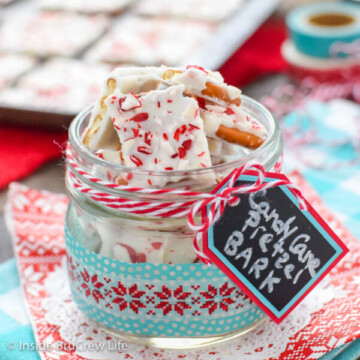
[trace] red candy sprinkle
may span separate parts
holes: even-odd
[[[162,244],[161,242],[155,242],[151,243],[151,244],[153,248],[158,250],[159,249],[161,248]]]
[[[133,118],[129,119],[129,121],[142,122],[147,120],[149,116],[148,113],[140,113],[136,115]]]
[[[141,153],[149,155],[153,153],[152,152],[151,149],[148,148],[144,146],[138,146],[137,151]]]
[[[200,130],[200,128],[192,124],[189,124],[189,128],[191,128],[189,130],[191,131],[195,129]]]
[[[149,179],[147,180],[149,185],[151,186],[152,184],[151,180]]]
[[[166,167],[165,170],[173,170],[173,167]]]
[[[121,110],[124,111],[129,111],[142,106],[140,101],[133,92],[129,92],[129,94],[124,97],[120,99],[119,100],[119,105]],[[126,97],[131,96],[137,99],[138,104],[132,107],[133,108],[126,109],[126,110],[122,108],[123,102],[128,98]]]
[[[136,129],[132,128],[132,130],[135,138],[136,137],[139,135],[139,129]]]
[[[142,263],[146,262],[146,255],[143,253],[138,253],[136,256],[136,262],[138,263]]]
[[[209,74],[208,73],[203,67],[195,65],[189,65],[185,68],[187,69],[191,69],[192,68],[203,71],[205,74]]]
[[[130,155],[130,159],[137,167],[143,165],[143,162],[137,157],[133,155]]]
[[[168,101],[167,99],[167,103],[172,103],[173,101],[169,99]]]
[[[199,154],[198,153],[198,157],[200,157],[204,155],[205,153],[205,151],[203,152]]]
[[[205,105],[206,105],[205,99],[200,97],[197,97],[197,101],[200,108],[202,109],[206,109]]]
[[[190,149],[192,144],[192,140],[190,139],[187,140],[182,143],[182,146],[186,151]]]
[[[147,145],[151,146],[151,139],[152,135],[151,132],[146,132],[144,137],[144,141]]]
[[[160,102],[159,100],[157,104],[158,106],[159,109],[161,107]]]
[[[186,151],[183,147],[179,147],[178,149],[179,153],[179,158],[182,159],[186,156]]]
[[[95,153],[95,155],[102,159],[104,159],[103,154],[101,153]]]
[[[225,112],[227,115],[232,115],[236,113],[231,109],[231,108],[227,108]]]
[[[159,163],[158,162],[157,158],[154,159],[155,164]]]
[[[174,139],[178,141],[179,141],[179,138],[180,134],[179,129],[176,129],[175,133],[174,134]]]
[[[178,157],[178,155],[180,154],[176,153],[172,155],[171,154],[171,158],[173,158],[173,159]]]
[[[163,133],[163,138],[166,140],[168,140],[168,135],[165,133]]]
[[[185,133],[187,129],[186,125],[182,125],[181,127],[177,128],[174,134],[174,139],[177,141],[179,141],[180,134],[184,134]]]

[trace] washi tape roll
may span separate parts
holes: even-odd
[[[311,56],[321,58],[331,58],[331,46],[337,42],[351,42],[360,38],[360,7],[354,4],[342,2],[343,3],[321,3],[304,6],[296,9],[289,13],[286,21],[292,39],[297,49],[302,53]]]
[[[321,59],[303,54],[299,51],[291,40],[288,40],[283,43],[281,50],[283,58],[286,60],[288,73],[294,80],[301,80],[307,77],[312,77],[322,82],[335,81],[340,81],[360,74],[360,68],[359,59],[353,58]]]

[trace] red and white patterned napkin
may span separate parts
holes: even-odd
[[[291,178],[300,187],[307,198],[350,249],[350,253],[329,273],[327,285],[320,286],[309,295],[324,299],[317,308],[306,305],[306,298],[302,308],[278,326],[268,319],[258,328],[248,335],[219,346],[197,350],[183,351],[156,350],[131,344],[126,351],[118,351],[110,355],[112,359],[194,359],[275,359],[290,360],[315,359],[335,348],[360,336],[360,242],[353,237],[324,205],[321,200],[299,174],[292,174]],[[40,353],[41,359],[52,360],[110,359],[108,355],[81,352],[71,346],[70,339],[75,337],[91,341],[112,340],[100,332],[93,323],[78,312],[66,289],[66,273],[64,269],[65,252],[63,222],[68,200],[66,196],[28,188],[17,183],[12,183],[6,213],[9,226],[12,233],[21,281],[36,340],[40,343],[52,344],[59,341],[70,346],[64,346],[65,350],[44,351]],[[300,312],[304,313],[299,326]],[[64,290],[59,292],[57,286]],[[293,332],[287,329],[297,330]]]

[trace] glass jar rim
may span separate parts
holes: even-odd
[[[277,122],[269,110],[257,101],[245,95],[241,95],[242,105],[256,108],[268,121],[267,136],[263,144],[258,148],[253,150],[248,154],[239,157],[231,161],[204,168],[198,168],[183,170],[161,170],[141,169],[118,164],[108,161],[97,156],[88,149],[82,142],[82,134],[80,134],[80,128],[84,120],[88,118],[94,105],[91,105],[82,110],[73,120],[69,129],[69,139],[73,152],[82,157],[88,158],[93,163],[98,166],[111,170],[119,172],[130,172],[135,175],[170,176],[195,175],[202,175],[214,171],[224,171],[230,167],[234,168],[248,162],[252,161],[263,154],[266,154],[277,141],[279,141],[280,133],[279,127]]]

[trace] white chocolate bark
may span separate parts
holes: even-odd
[[[97,98],[104,80],[111,69],[111,66],[103,64],[88,64],[79,60],[60,58],[53,58],[21,77],[15,86],[7,89],[0,93],[0,102],[8,105],[46,111],[54,111],[62,113],[76,114],[84,108],[92,104]]]
[[[178,1],[168,0],[140,0],[135,10],[142,15],[155,16],[169,16],[202,20],[209,21],[220,21],[239,9],[243,1],[244,0],[182,0]]]
[[[175,84],[184,84],[188,90],[192,92],[195,95],[207,99],[211,101],[216,101],[216,103],[221,105],[226,106],[226,104],[223,100],[219,99],[215,99],[212,97],[202,94],[202,92],[206,87],[206,83],[210,83],[215,84],[222,87],[226,87],[226,91],[230,99],[240,98],[241,92],[238,88],[225,84],[223,78],[219,72],[215,72],[203,69],[203,68],[195,66],[188,66],[187,68],[182,70],[181,74],[177,73],[176,72],[170,81]]]
[[[4,22],[0,30],[0,50],[24,52],[41,56],[63,56],[70,57],[75,56],[94,41],[100,37],[110,24],[109,18],[99,15],[90,17],[76,14],[51,12],[43,12],[38,14],[26,13],[17,14],[16,18],[9,17]]]
[[[99,253],[104,256],[117,259],[117,260],[132,263],[139,262],[160,263],[181,264],[194,262],[197,257],[193,248],[193,236],[185,233],[175,227],[164,228],[164,225],[161,225],[162,232],[158,232],[151,228],[151,222],[144,221],[144,226],[149,225],[148,232],[143,229],[129,229],[125,232],[119,231],[118,227],[112,227],[100,222],[96,224],[98,232],[103,240]]]
[[[90,0],[92,1],[84,0],[37,0],[38,5],[43,9],[50,10],[61,10],[72,11],[89,14],[105,13],[110,14],[116,14],[124,10],[134,0]]]
[[[130,168],[137,168],[153,171],[182,171],[203,168],[225,161],[226,156],[234,155],[238,152],[217,133],[221,125],[231,129],[253,135],[261,139],[266,135],[265,129],[243,112],[240,103],[240,90],[226,84],[220,73],[209,71],[197,66],[189,66],[185,68],[171,68],[163,67],[125,67],[119,68],[109,75],[93,110],[91,119],[84,136],[84,144],[93,152],[102,158]],[[161,187],[173,182],[184,180],[185,176],[179,177],[169,173],[169,176],[147,176],[135,177],[126,175],[123,180],[131,185]],[[203,178],[198,177],[197,181],[214,181],[214,176],[209,173]],[[209,147],[209,139],[215,139]]]
[[[35,57],[25,55],[11,54],[0,54],[0,90],[9,85],[21,75],[30,70],[36,65],[37,61]]]
[[[259,137],[264,137],[266,134],[265,129],[258,124],[258,122],[251,118],[242,111],[238,106],[232,105],[225,109],[223,107],[215,105],[206,105],[206,109],[201,110],[201,116],[204,122],[204,128],[206,133],[208,137],[217,138],[216,133],[220,125],[235,129],[255,135]]]
[[[126,16],[119,23],[94,46],[85,55],[87,60],[96,61],[118,63],[133,63],[141,65],[159,65],[163,64],[176,65],[184,61],[188,55],[195,51],[200,46],[210,37],[214,27],[206,23],[200,22],[194,22],[171,19],[157,19],[133,16]]]
[[[162,80],[165,69],[154,67],[120,67],[113,71],[103,85],[102,89],[93,109],[91,120],[88,127],[89,130],[94,125],[96,118],[102,113],[102,104],[105,98],[111,95],[111,91],[109,91],[108,82],[110,80],[115,80],[117,89],[124,94],[131,92],[136,93],[146,92],[152,89],[157,89]],[[120,142],[114,146],[114,136],[116,133],[110,115],[106,112],[102,117],[100,128],[94,135],[88,145],[89,149],[94,152],[96,152],[102,148],[114,150],[114,148],[119,148]]]
[[[163,90],[153,90],[139,99],[133,94],[123,95],[118,90],[106,100],[110,116],[113,120],[114,126],[120,138],[125,166],[134,167],[142,167],[146,169],[159,170],[185,170],[211,166],[211,162],[206,138],[197,102],[192,98],[184,96],[185,85],[176,85]]]

